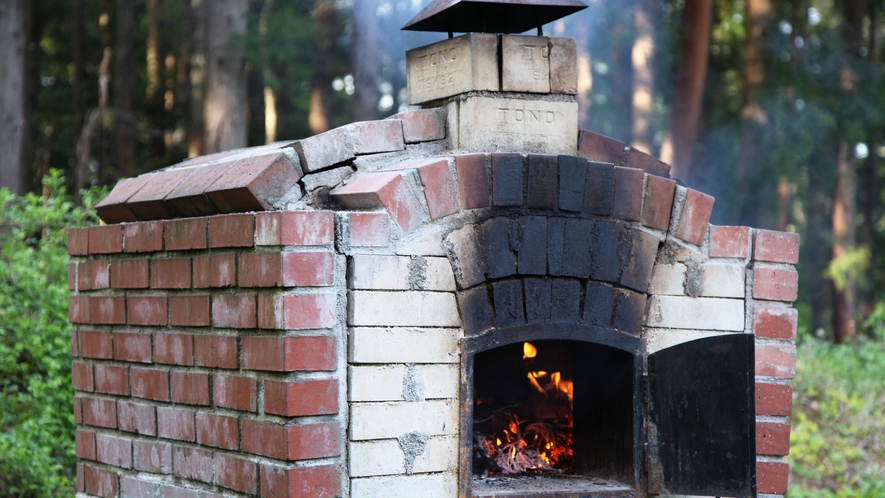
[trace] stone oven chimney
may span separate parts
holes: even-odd
[[[619,141],[577,128],[574,40],[515,35],[583,7],[573,0],[474,2],[434,2],[406,27],[465,34],[407,52],[409,101],[422,107],[378,121],[353,123],[313,137],[201,157],[120,182],[96,208],[105,225],[69,231],[72,344],[78,497],[446,498],[511,497],[779,496],[786,493],[792,380],[795,358],[798,234],[708,224],[715,199],[671,179],[668,165]]]

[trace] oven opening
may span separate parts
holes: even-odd
[[[474,355],[474,381],[472,475],[473,496],[538,496],[553,493],[614,492],[613,496],[624,496],[624,490],[632,491],[634,470],[634,358],[632,354],[599,344],[560,340],[538,340],[503,346]]]

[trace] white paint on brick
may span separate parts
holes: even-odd
[[[408,290],[409,264],[410,258],[406,257],[361,254],[353,256],[351,276],[349,287],[353,289],[374,289],[397,290]]]
[[[720,332],[700,330],[666,329],[646,329],[644,332],[646,339],[646,350],[648,355],[670,347],[695,340],[718,336],[733,334],[735,332]]]
[[[426,227],[412,239],[400,246],[397,250],[397,254],[404,255],[446,256],[442,241],[442,234],[438,232],[434,232],[428,227]]]
[[[685,295],[684,288],[684,284],[686,269],[684,264],[679,263],[670,265],[662,264],[655,264],[649,286],[648,293],[654,295]]]
[[[399,443],[396,439],[352,442],[350,448],[350,477],[363,477],[406,474],[405,456]],[[456,436],[439,436],[428,439],[424,453],[415,458],[412,469],[415,474],[455,470],[457,464],[458,440]]]
[[[421,402],[351,403],[350,430],[352,440],[363,440],[395,438],[405,433],[416,431],[431,435],[457,434],[458,424],[457,403],[447,400],[434,400]]]
[[[384,328],[353,328],[351,332],[350,349],[351,362],[356,363],[455,363],[459,362],[458,341],[460,329]]]
[[[460,327],[460,319],[454,294],[446,292],[427,292],[423,291],[389,292],[354,291],[350,293],[350,324],[358,326],[419,326],[442,327]]]
[[[376,366],[349,366],[349,401],[403,401],[403,384],[407,366],[400,364]],[[416,369],[422,384],[424,399],[454,399],[458,397],[459,391],[459,375],[457,366],[449,364],[439,364],[437,365],[417,365]]]
[[[743,298],[745,294],[745,288],[744,281],[745,269],[743,265],[729,264],[717,264],[708,262],[702,266],[704,276],[702,297],[716,297]]]
[[[697,298],[674,296],[664,296],[657,295],[651,296],[646,319],[646,325],[650,327],[703,330],[744,331],[744,303],[743,299]]]
[[[406,476],[359,478],[351,480],[351,496],[362,498],[452,498],[457,497],[457,480],[455,475],[450,473],[440,474],[421,474]]]
[[[427,267],[427,290],[450,291],[455,291],[456,289],[453,271],[451,264],[447,258],[431,257],[426,257]]]

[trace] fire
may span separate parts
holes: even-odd
[[[535,358],[537,354],[537,348],[529,342],[525,342],[523,345],[523,359]]]

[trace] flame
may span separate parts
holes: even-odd
[[[537,354],[537,348],[529,342],[525,342],[523,345],[524,354],[523,359],[535,358]]]

